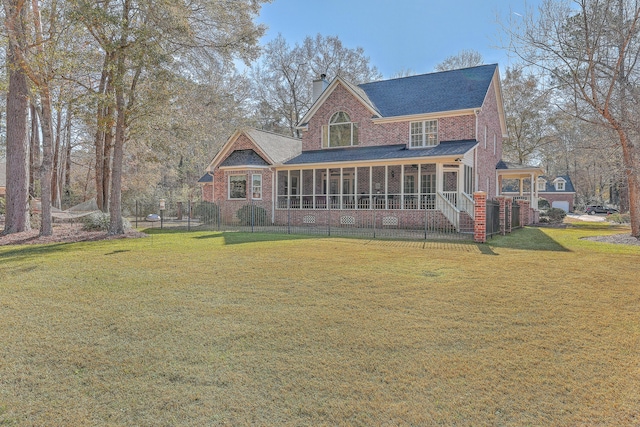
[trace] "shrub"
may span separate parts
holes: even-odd
[[[236,215],[240,221],[241,225],[267,225],[267,211],[263,208],[259,206],[251,205],[245,205],[237,211]]]
[[[203,224],[213,224],[217,223],[218,219],[219,208],[215,203],[209,202],[201,202],[196,206],[195,210],[195,214],[200,220]]]
[[[541,223],[549,223],[549,218],[545,216],[544,217],[541,215],[538,222]]]
[[[628,213],[621,214],[619,213],[613,213],[615,214],[608,215],[607,218],[608,221],[617,223],[622,224],[626,224],[630,223],[630,214]]]
[[[555,224],[562,223],[565,217],[566,217],[566,213],[564,210],[557,208],[551,208],[547,210],[547,215],[549,219],[549,222]]]
[[[546,199],[539,199],[538,202],[538,209],[541,210],[545,210],[551,208],[551,207],[549,203]]]
[[[4,197],[0,197],[0,215],[1,215],[5,214],[6,204],[6,196]]]
[[[83,226],[83,230],[88,231],[108,231],[110,223],[110,216],[108,213],[100,212],[95,212],[85,216],[81,220]],[[123,218],[123,227],[125,231],[131,229],[131,225],[129,221]]]

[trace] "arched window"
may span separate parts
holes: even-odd
[[[323,147],[340,147],[358,145],[358,127],[357,123],[353,123],[347,113],[342,111],[339,111],[332,116],[328,126],[323,126],[322,143]]]

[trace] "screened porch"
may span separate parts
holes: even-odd
[[[473,172],[471,167],[455,164],[418,163],[393,165],[279,170],[277,174],[277,209],[302,209],[365,210],[376,209],[395,210],[442,209],[447,205],[465,211],[472,211]]]

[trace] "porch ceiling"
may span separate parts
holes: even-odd
[[[319,150],[307,151],[296,157],[288,161],[284,162],[285,166],[328,163],[342,163],[355,162],[396,160],[422,158],[450,158],[456,156],[462,156],[474,148],[478,143],[474,140],[462,140],[460,141],[444,141],[435,147],[415,149],[408,149],[405,144],[380,146],[336,148]]]

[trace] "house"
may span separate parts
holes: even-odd
[[[550,207],[559,208],[567,212],[573,211],[574,204],[575,190],[572,181],[568,175],[563,175],[553,178],[543,175],[543,171],[540,167],[509,163],[501,160],[497,165],[500,193],[501,195],[510,197],[514,200],[525,200],[529,202],[531,206],[537,209],[539,201],[542,199],[548,201]],[[531,182],[536,182],[535,186],[531,189]]]
[[[544,176],[540,176],[537,181],[537,188],[539,197],[548,201],[550,206],[554,208],[558,208],[562,209],[566,212],[572,212],[574,208],[575,189],[569,175],[563,175],[553,178]]]
[[[314,103],[299,123],[300,140],[253,129],[238,130],[228,140],[206,169],[206,174],[200,179],[204,200],[214,202],[225,209],[224,215],[233,215],[234,211],[249,203],[260,205],[268,212],[272,223],[313,224],[329,210],[331,220],[342,224],[355,223],[372,211],[385,211],[373,220],[385,224],[402,224],[406,227],[421,227],[427,217],[451,225],[461,232],[474,230],[474,193],[483,191],[489,199],[499,195],[497,166],[501,158],[503,140],[506,130],[498,66],[494,64],[355,85],[339,76],[329,83],[323,78],[314,82]]]

